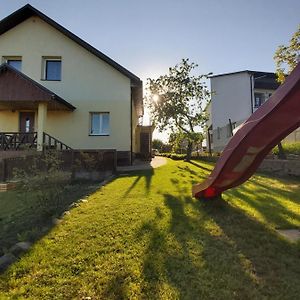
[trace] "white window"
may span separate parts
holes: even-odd
[[[254,105],[255,108],[257,108],[262,105],[265,101],[265,94],[263,93],[255,93],[254,96],[255,100]]]
[[[9,57],[3,57],[3,62],[6,63],[19,71],[23,70],[22,69],[22,58],[20,57],[16,57],[13,56]]]
[[[90,135],[109,135],[110,133],[109,126],[110,120],[110,116],[109,112],[93,112],[91,113],[90,114]]]
[[[43,80],[52,81],[61,81],[62,73],[62,62],[61,57],[43,57]]]

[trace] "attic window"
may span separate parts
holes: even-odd
[[[61,57],[43,57],[43,79],[49,81],[61,81],[62,68],[62,64]]]
[[[3,61],[12,67],[18,70],[19,71],[21,71],[22,67],[22,58],[20,57],[3,57]]]

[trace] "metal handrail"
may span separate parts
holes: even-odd
[[[0,150],[8,151],[9,150],[16,150],[37,149],[37,132],[0,132]],[[44,132],[43,133],[43,149],[60,150],[74,150],[64,143],[52,136]]]
[[[37,146],[37,132],[0,132],[0,150],[21,150],[22,147],[27,148],[36,148]]]

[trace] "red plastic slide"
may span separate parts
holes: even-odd
[[[231,139],[225,148],[210,176],[202,183],[193,186],[192,192],[194,197],[199,198],[213,198],[219,196],[224,191],[241,184],[250,178],[256,170],[264,158],[271,150],[275,146],[285,137],[300,126],[300,65],[299,63],[282,85],[277,89],[267,102],[266,102],[245,121],[241,127]]]

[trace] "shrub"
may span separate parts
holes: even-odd
[[[292,143],[284,143],[282,144],[285,154],[287,154],[300,155],[300,142],[294,142]],[[279,151],[277,145],[274,149],[273,147],[272,153],[277,156]]]
[[[158,155],[165,157],[170,158],[174,160],[184,160],[186,158],[186,154],[182,154],[170,153],[161,153]]]

